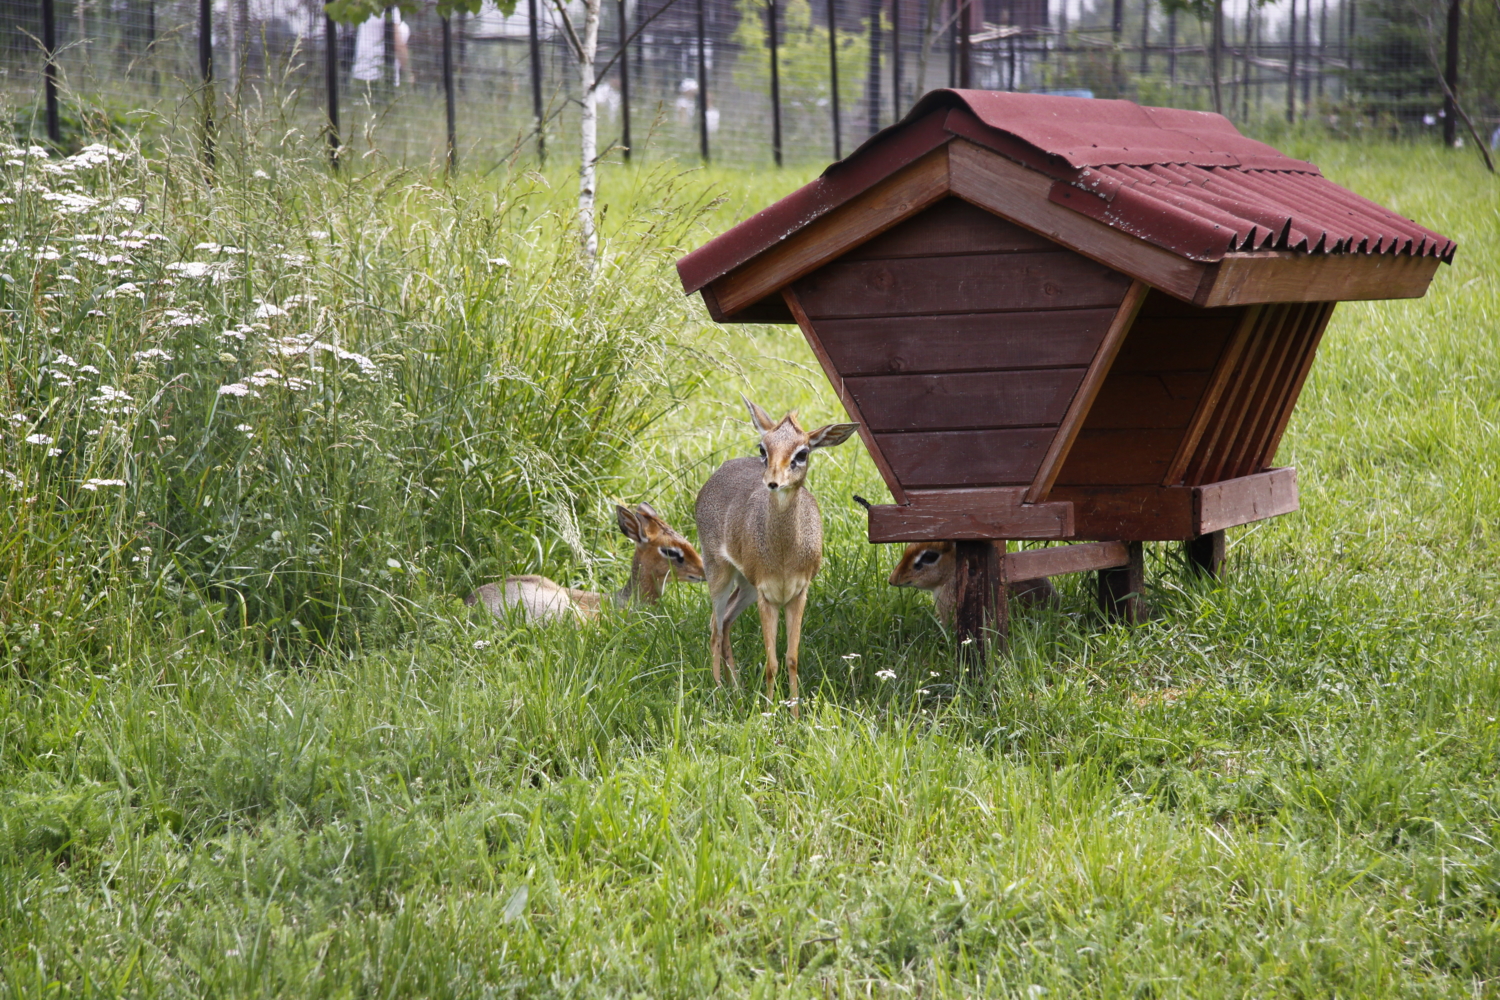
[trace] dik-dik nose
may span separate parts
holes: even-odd
[[[766,483],[768,490],[775,491],[779,489],[779,484],[774,481]]]

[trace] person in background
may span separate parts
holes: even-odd
[[[368,82],[377,82],[383,78],[385,59],[385,16],[377,13],[356,27],[354,57],[351,72],[351,79]],[[400,87],[404,70],[409,84],[415,84],[416,76],[410,65],[408,42],[411,28],[402,19],[400,9],[390,8],[389,13],[393,22],[394,56],[394,85]]]

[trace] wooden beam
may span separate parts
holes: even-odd
[[[732,315],[821,266],[846,251],[911,217],[948,194],[950,180],[947,146],[932,151],[850,201],[789,236],[779,244],[710,284],[722,314]]]
[[[907,495],[876,441],[874,433],[818,335],[814,325],[807,315],[794,289],[788,284],[781,290],[782,298],[804,334],[827,378],[851,420],[859,424],[859,435],[894,499],[900,504],[907,503]],[[930,538],[946,536],[926,536]]]
[[[1002,488],[932,491],[909,491],[905,505],[874,505],[869,511],[869,540],[873,543],[923,541],[935,539],[972,540],[1014,539],[1063,539],[1073,534],[1072,506],[1066,503],[1023,504],[1024,487]]]
[[[1185,541],[1184,546],[1189,568],[1197,575],[1211,579],[1218,579],[1222,572],[1226,556],[1226,538],[1224,530],[1220,529]]]
[[[951,193],[1012,221],[1114,269],[1127,274],[1184,301],[1192,302],[1201,285],[1208,265],[1192,261],[1092,219],[1049,200],[1053,179],[962,138],[948,145]]]
[[[1261,306],[1255,306],[1247,309],[1216,364],[1208,384],[1176,453],[1162,481],[1162,486],[1172,486],[1180,484],[1197,447],[1216,409],[1263,310]]]
[[[1144,588],[1144,566],[1143,543],[1139,541],[1127,542],[1128,557],[1125,565],[1101,570],[1098,575],[1097,598],[1100,608],[1107,617],[1134,624],[1144,620],[1147,611],[1143,596]]]
[[[1117,541],[1101,541],[1027,550],[1006,554],[1005,559],[1006,580],[1030,580],[1076,572],[1104,569],[1127,565],[1129,561],[1128,543]]]
[[[1067,501],[1073,505],[1074,538],[1085,539],[1181,540],[1194,536],[1194,490],[1186,487],[1134,486],[1061,486],[1053,488],[1049,502]]]
[[[1195,535],[1201,535],[1295,511],[1299,506],[1295,468],[1285,467],[1235,479],[1196,487],[1194,505]]]
[[[999,652],[1005,648],[1008,630],[1008,598],[1004,563],[997,546],[985,541],[955,541],[955,634],[960,668],[973,671],[982,666],[991,642]]]
[[[1064,415],[1025,497],[1026,503],[1038,503],[1046,499],[1110,369],[1150,289],[1139,280],[1132,282]]]
[[[1228,254],[1204,273],[1200,287],[1191,298],[1198,305],[1209,307],[1278,302],[1308,302],[1418,298],[1425,293],[1441,261],[1435,257],[1383,254],[1310,254],[1281,251]]]

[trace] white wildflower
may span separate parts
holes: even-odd
[[[107,314],[101,310],[95,309],[91,309],[86,314],[87,317],[102,318],[107,318]]]
[[[48,435],[39,433],[35,433],[26,437],[25,441],[30,444],[42,446],[50,445],[54,443],[54,439]]]
[[[237,425],[236,425],[234,429],[241,432],[250,432],[254,429],[252,425],[242,423]]]
[[[256,169],[253,171],[252,176],[257,179],[270,179],[270,175],[262,169]]]
[[[884,670],[877,671],[875,675],[878,678],[885,680],[895,680],[897,675],[893,670],[887,669],[882,669]]]
[[[169,320],[169,325],[173,327],[198,326],[208,322],[207,316],[195,315],[185,311],[169,309],[164,311],[163,315]]]
[[[169,361],[173,360],[173,356],[168,352],[159,348],[154,347],[147,350],[137,352],[132,356],[139,361],[150,361],[158,358],[164,361]]]
[[[209,278],[216,285],[232,277],[229,262],[215,263],[196,261],[168,263],[166,269],[187,278],[196,279]]]
[[[314,239],[321,240],[325,240],[329,238],[329,232],[321,230],[313,230],[308,233],[308,236]]]
[[[33,259],[50,261],[60,259],[61,255],[54,247],[46,246],[35,251],[32,255]]]
[[[312,383],[307,380],[294,377],[288,377],[285,381],[285,387],[292,391],[302,391],[311,387]]]
[[[286,311],[275,305],[261,300],[256,300],[260,303],[252,315],[255,318],[262,319],[286,315]]]
[[[25,414],[17,412],[9,416],[9,421],[13,424],[19,425],[27,423],[29,419]]]
[[[59,457],[62,453],[62,449],[54,447],[48,449],[47,454],[48,457]]]
[[[58,214],[79,214],[93,210],[100,204],[99,200],[82,194],[62,192],[47,192],[42,194],[43,200],[56,203]]]
[[[473,644],[473,648],[476,650],[483,650],[489,648],[491,644],[488,640],[476,640]]]
[[[251,392],[249,387],[241,383],[232,383],[225,385],[221,385],[218,390],[219,395],[230,395],[240,397],[248,396]]]
[[[842,658],[846,661],[853,661],[861,658],[861,654],[855,653],[843,654]]]
[[[16,475],[8,470],[0,469],[0,477],[3,477],[9,486],[13,489],[20,490],[24,485],[23,481]]]
[[[387,558],[386,563],[387,567],[393,569],[402,569],[402,563],[398,560],[394,558]]]
[[[145,294],[134,282],[125,282],[105,294],[105,298],[114,298],[121,295],[134,295],[143,302],[145,298]]]
[[[116,198],[110,207],[114,210],[130,214],[138,214],[142,208],[142,202],[138,199],[129,196]]]
[[[90,374],[97,375],[101,374],[99,369],[92,365],[83,365],[78,368],[78,374]]]
[[[81,484],[81,488],[90,491],[96,491],[101,487],[123,487],[128,484],[122,479],[105,479],[91,478]]]
[[[53,359],[52,364],[57,365],[65,365],[69,367],[78,368],[78,363],[72,357],[64,353],[60,353]]]
[[[278,256],[289,265],[293,267],[300,267],[304,266],[310,262],[311,258],[305,254],[295,253],[281,253]]]
[[[487,258],[486,263],[492,268],[507,268],[511,266],[507,258],[500,256],[501,257]]]

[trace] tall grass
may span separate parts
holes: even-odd
[[[704,367],[681,337],[688,312],[670,281],[671,254],[698,209],[669,169],[641,178],[632,195],[614,201],[602,266],[593,273],[576,252],[567,205],[541,176],[513,171],[492,182],[450,185],[380,166],[336,177],[300,142],[265,145],[249,130],[220,148],[218,171],[207,176],[189,150],[92,147],[62,160],[37,147],[4,149],[0,311],[0,406],[6,415],[0,605],[6,652],[34,671],[45,651],[92,633],[117,646],[119,622],[159,622],[176,629],[251,632],[274,646],[363,643],[408,628],[412,598],[429,591],[457,591],[517,564],[590,578],[598,512],[636,438],[698,385]]]

